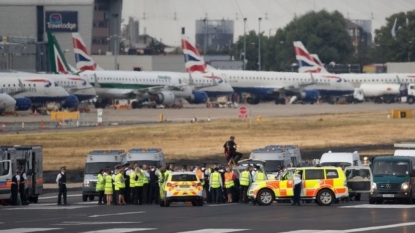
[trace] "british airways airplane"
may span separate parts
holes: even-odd
[[[353,86],[349,83],[342,79],[330,77],[325,77],[320,74],[303,74],[287,72],[246,71],[226,70],[212,70],[206,71],[206,64],[196,48],[190,42],[183,34],[182,41],[182,47],[185,59],[185,67],[188,72],[211,74],[217,79],[229,82],[236,92],[241,93],[249,93],[254,96],[247,100],[252,104],[258,104],[261,97],[270,96],[274,96],[276,104],[285,104],[285,99],[286,95],[294,95],[290,102],[294,102],[297,98],[305,102],[315,103],[318,99],[320,95],[344,95],[353,93]]]
[[[100,85],[100,89],[97,89],[98,95],[104,96],[110,93],[114,94],[118,92],[123,96],[127,93],[141,95],[143,99],[148,95],[151,97],[156,96],[160,103],[167,104],[173,101],[171,97],[185,98],[190,103],[200,104],[207,101],[208,96],[225,95],[233,93],[233,89],[228,83],[215,80],[209,75],[189,75],[189,73],[152,71],[150,72],[143,71],[139,72],[133,71],[104,71],[95,63],[89,54],[85,45],[81,37],[78,33],[73,33],[72,36],[77,69],[83,71],[80,76],[87,77],[89,81],[95,82],[95,79],[92,79],[96,73],[98,83],[103,80],[103,85]],[[126,88],[120,91],[120,87]],[[114,96],[108,96],[108,98],[114,98]]]

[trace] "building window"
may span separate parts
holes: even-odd
[[[354,29],[349,29],[349,36],[353,36],[354,35],[353,30]]]

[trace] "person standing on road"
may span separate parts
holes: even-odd
[[[254,177],[253,182],[260,181],[264,181],[266,180],[266,176],[262,171],[260,167],[260,166],[257,165],[256,168],[256,172]]]
[[[104,198],[105,180],[103,175],[104,171],[103,169],[100,169],[99,174],[98,172],[97,179],[96,190],[99,194],[98,206],[99,205],[103,205]]]
[[[159,180],[158,175],[159,177],[159,171],[154,167],[156,166],[150,166],[150,170],[149,175],[150,176],[149,183],[149,196],[148,203],[151,204],[152,204],[154,199],[156,205],[159,203]]]
[[[108,175],[105,176],[105,187],[106,203],[107,205],[111,205],[113,192],[113,182],[111,174],[111,171],[109,167],[108,169],[107,167],[106,172]]]
[[[302,174],[300,170],[299,172],[294,175],[294,188],[293,193],[294,193],[293,197],[293,201],[292,205],[296,205],[300,206],[300,200],[302,185]]]
[[[125,182],[124,175],[125,169],[121,167],[118,171],[118,173],[115,178],[116,186],[118,187],[119,193],[118,197],[119,203],[119,205],[126,205],[124,193],[125,193]]]
[[[58,205],[62,205],[62,196],[63,198],[63,204],[65,205],[69,205],[67,202],[67,192],[66,181],[67,183],[66,174],[66,168],[64,165],[62,168],[61,166],[61,171],[57,176],[56,181],[59,187],[58,200]]]
[[[215,168],[213,173],[210,176],[210,186],[209,188],[212,195],[212,202],[215,204],[219,204],[220,198],[222,194],[221,193],[221,189],[223,188],[222,179],[220,173],[218,172],[218,168]]]
[[[142,167],[142,171],[144,175],[143,182],[143,201],[144,204],[150,204],[148,203],[149,197],[149,170],[147,166],[148,165],[143,164]]]
[[[19,169],[13,177],[12,176],[11,191],[11,205],[18,205],[18,199],[20,183],[21,172]]]
[[[226,168],[226,172],[224,175],[225,181],[225,185],[227,196],[227,203],[231,203],[233,202],[232,198],[233,194],[234,180],[234,174],[229,166],[227,167]]]
[[[125,202],[128,204],[132,204],[131,199],[130,177],[129,177],[131,172],[130,165],[128,162],[126,165],[125,163],[124,176],[125,183],[124,196]]]
[[[135,180],[136,196],[135,204],[142,205],[143,203],[143,191],[144,181],[146,178],[143,171],[138,166],[135,170],[135,172],[137,176],[136,180]]]
[[[247,195],[248,188],[251,183],[252,183],[251,172],[252,168],[251,166],[247,166],[246,170],[242,172],[241,172],[239,180],[240,182],[240,203],[242,203],[242,202],[246,204],[249,202]]]

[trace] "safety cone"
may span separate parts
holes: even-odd
[[[210,115],[207,120],[209,123],[210,121]]]
[[[4,122],[2,125],[2,131],[5,132],[6,130],[6,126]]]
[[[25,124],[26,123],[22,122],[22,130],[25,130]]]

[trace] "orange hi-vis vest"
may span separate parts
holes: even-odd
[[[231,172],[227,172],[224,174],[225,182],[225,186],[226,188],[230,188],[234,186],[233,175],[233,173]]]

